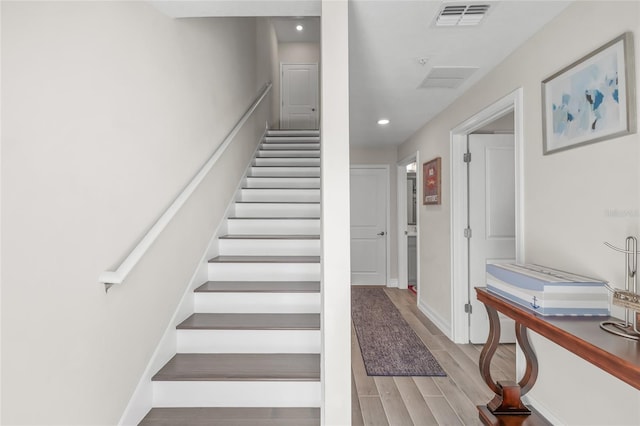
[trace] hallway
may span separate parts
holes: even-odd
[[[417,308],[414,296],[405,290],[385,288],[385,292],[397,307],[404,318],[429,349],[447,373],[448,377],[373,377],[367,376],[355,333],[352,326],[352,426],[365,425],[390,425],[394,426],[413,425],[480,425],[476,405],[485,404],[491,399],[492,393],[481,378],[478,369],[478,360],[482,346],[474,345],[456,345],[440,332]],[[501,345],[493,359],[492,374],[495,380],[515,380],[515,345]]]

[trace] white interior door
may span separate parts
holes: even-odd
[[[351,283],[355,285],[386,285],[387,209],[388,197],[387,192],[388,170],[381,168],[352,168],[350,175],[351,205]]]
[[[474,287],[486,287],[486,263],[497,263],[515,262],[516,257],[515,218],[515,171],[514,136],[503,134],[470,134],[468,138],[468,148],[471,155],[471,160],[468,166],[469,187],[469,226],[471,230],[471,236],[469,240],[469,296],[472,306],[470,317],[470,342],[475,343],[486,343],[489,329],[488,318],[485,307],[476,299]],[[515,342],[515,335],[513,321],[501,315],[501,342]]]
[[[318,64],[281,64],[281,129],[318,129]]]

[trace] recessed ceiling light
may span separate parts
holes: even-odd
[[[299,23],[296,27],[297,32],[298,31],[301,31],[305,28],[301,25]]]
[[[376,122],[380,125],[386,125],[390,123],[390,120],[388,119],[381,119]]]

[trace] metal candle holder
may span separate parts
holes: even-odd
[[[629,339],[640,340],[640,331],[638,328],[638,315],[640,311],[640,294],[638,294],[637,277],[638,255],[638,243],[636,237],[630,236],[626,238],[624,249],[616,247],[606,242],[605,245],[614,250],[625,254],[625,289],[610,288],[613,292],[612,304],[625,307],[625,317],[624,321],[604,321],[600,323],[600,327],[609,332]]]

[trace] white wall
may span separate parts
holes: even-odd
[[[351,344],[350,321],[350,256],[349,185],[344,183],[349,182],[349,76],[348,53],[348,0],[322,0],[322,65],[321,69],[322,81],[321,104],[323,113],[321,117],[322,205],[321,217],[322,221],[322,356],[322,425],[351,425],[351,363],[350,358]]]
[[[356,165],[385,165],[389,166],[389,176],[390,180],[389,185],[390,194],[389,205],[389,221],[390,225],[387,231],[387,240],[389,244],[390,258],[389,260],[390,268],[388,275],[391,281],[397,283],[398,277],[398,243],[397,232],[398,228],[397,215],[397,147],[385,148],[365,148],[351,147],[350,152],[350,163]]]
[[[449,130],[520,86],[524,89],[525,260],[601,278],[619,285],[623,280],[623,257],[604,247],[603,240],[621,245],[627,235],[638,235],[640,230],[637,212],[640,205],[639,152],[640,137],[636,134],[594,144],[547,156],[542,156],[541,81],[564,67],[626,31],[634,31],[637,58],[640,44],[640,2],[591,1],[574,3],[435,119],[422,128],[399,148],[400,159],[419,149],[421,159],[427,160],[436,156],[443,156],[443,165],[449,164]],[[533,341],[540,360],[540,377],[530,395],[539,407],[555,417],[556,421],[570,425],[639,424],[638,391],[618,380],[612,379],[586,362],[575,360],[565,351],[534,336]],[[443,318],[451,318],[449,217],[450,213],[449,172],[445,167],[443,175],[443,205],[439,207],[419,206],[421,240],[421,301]],[[640,61],[636,59],[636,70],[640,70]]]
[[[271,102],[271,114],[269,118],[270,128],[279,128],[279,106],[280,98],[279,94],[280,80],[279,73],[278,42],[276,32],[271,18],[256,18],[257,24],[257,29],[256,33],[257,39],[257,65],[259,76],[259,80],[264,80],[268,75],[268,79],[273,85],[270,96]]]
[[[2,2],[2,364],[2,424],[114,424],[118,421],[228,203],[267,119],[267,108],[241,132],[234,145],[124,283],[106,293],[96,279],[103,270],[115,267],[213,152],[267,80],[256,73],[256,19],[204,19],[172,20],[144,2]]]
[[[279,49],[279,58],[280,62],[307,63],[320,63],[320,43],[315,43],[289,42],[287,43],[279,43],[278,47]]]

